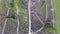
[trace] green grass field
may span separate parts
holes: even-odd
[[[56,32],[55,30],[54,34],[60,34],[60,0],[53,0],[53,3],[55,11],[54,13],[55,19],[55,26],[54,27],[56,28]]]

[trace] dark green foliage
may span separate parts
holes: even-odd
[[[7,3],[6,7],[10,9],[14,8],[14,0],[9,0],[9,3]]]
[[[12,15],[10,16],[5,17],[12,20],[15,19],[16,19],[15,13],[16,12],[12,11]]]
[[[54,26],[49,23],[46,23],[44,26],[44,30],[47,32],[51,32],[55,30],[55,28],[53,27]]]
[[[11,4],[7,4],[7,8],[12,9],[14,7],[13,4],[9,3]]]
[[[8,16],[5,18],[10,19],[12,20],[17,18],[13,15],[12,16]]]
[[[11,3],[15,1],[14,0],[8,0],[10,4]]]

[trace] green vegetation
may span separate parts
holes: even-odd
[[[23,9],[23,5],[21,1],[19,0],[15,0],[16,6],[18,6],[20,10]]]
[[[15,7],[17,6],[19,8],[20,12],[21,24],[20,30],[23,32],[25,32],[26,28],[25,16],[24,12],[23,5],[20,0],[9,0],[9,3],[7,4],[7,8],[11,9],[14,8],[14,1],[16,6]],[[15,13],[13,11],[11,16],[10,16],[5,17],[12,20],[16,18],[15,15]]]
[[[10,16],[6,16],[6,18],[12,20],[16,19],[15,13],[16,12],[12,11],[12,15]]]
[[[15,0],[16,4],[16,6],[18,6],[21,11],[20,15],[21,21],[21,25],[20,29],[23,33],[26,29],[26,27],[25,16],[23,6],[22,2],[19,0]]]
[[[12,16],[7,16],[6,18],[11,20],[15,19],[14,15]]]
[[[14,8],[14,0],[9,0],[9,3],[6,4],[6,7],[10,9]]]
[[[55,26],[54,26],[57,30],[53,33],[56,34],[60,34],[60,0],[51,0],[53,1],[53,5],[55,10]]]
[[[42,1],[41,6],[42,7],[46,6],[46,5],[45,1]]]
[[[7,16],[6,18],[11,20],[16,19],[15,15],[15,11],[13,10],[14,6],[14,0],[9,0],[9,1],[6,5],[7,8],[12,10],[12,15],[11,16]]]
[[[56,29],[53,27],[54,26],[49,23],[46,23],[44,26],[44,30],[49,33],[54,31]]]
[[[21,29],[20,29],[23,33],[26,29],[26,25],[25,18],[24,9],[20,14],[22,23],[21,24]]]
[[[22,21],[21,26],[20,28],[21,32],[25,32],[26,28],[26,24],[27,23],[23,22]]]
[[[8,3],[13,3],[15,1],[13,0],[7,0],[10,2]]]

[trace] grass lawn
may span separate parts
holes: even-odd
[[[55,19],[55,24],[56,32],[55,30],[54,34],[60,34],[60,0],[53,0],[53,3],[55,11],[54,13]],[[54,3],[54,1],[55,1],[55,2]]]

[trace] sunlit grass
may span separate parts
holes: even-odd
[[[53,0],[54,4],[55,14],[55,28],[57,29],[54,33],[56,34],[60,34],[60,0]]]

